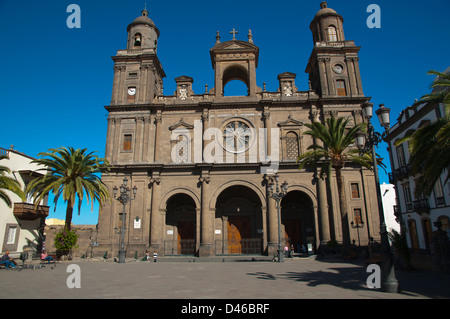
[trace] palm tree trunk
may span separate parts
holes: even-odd
[[[69,199],[67,205],[66,213],[65,224],[65,230],[70,231],[71,229],[71,225],[72,215],[73,211],[74,203],[72,203],[71,199]]]
[[[343,186],[343,179],[342,175],[341,168],[335,168],[336,174],[336,178],[337,184],[340,209],[342,229],[343,243],[343,252],[345,253],[350,245],[350,239],[349,230],[348,217],[347,204],[345,196],[345,189]]]

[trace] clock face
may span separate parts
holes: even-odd
[[[343,72],[343,67],[340,65],[338,64],[334,66],[333,70],[337,73],[339,73],[339,74]]]
[[[253,136],[252,129],[248,125],[241,121],[232,121],[226,125],[223,131],[223,145],[226,150],[233,153],[238,153],[245,152],[249,147]]]
[[[136,88],[128,88],[128,95],[135,95],[136,93]]]

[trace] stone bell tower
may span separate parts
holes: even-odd
[[[249,97],[256,97],[256,92],[259,89],[256,84],[256,69],[258,65],[259,49],[253,42],[251,31],[249,29],[248,37],[248,41],[243,41],[237,40],[235,36],[238,32],[233,29],[230,33],[234,34],[232,40],[221,43],[219,34],[217,31],[216,44],[210,51],[212,66],[215,71],[215,85],[214,89],[215,97],[223,97],[224,93],[224,88],[227,83],[233,80],[241,80],[247,87]]]
[[[309,73],[309,78],[312,88],[322,97],[364,97],[361,81],[358,54],[360,48],[352,41],[345,40],[343,25],[343,18],[334,10],[328,7],[327,2],[322,2],[320,11],[318,11],[310,25],[313,37],[314,47],[308,62],[305,73]]]
[[[152,103],[154,98],[162,92],[162,79],[166,76],[157,55],[157,50],[159,31],[152,20],[148,16],[148,10],[143,10],[142,15],[135,19],[127,28],[128,35],[127,40],[127,50],[117,50],[117,55],[112,57],[114,61],[114,78],[112,94],[111,105],[122,105],[145,104]]]

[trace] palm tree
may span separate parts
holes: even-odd
[[[439,76],[432,84],[433,92],[422,96],[421,99],[414,103],[413,106],[418,106],[424,103],[443,103],[445,115],[433,122],[425,124],[412,133],[397,141],[396,146],[406,141],[409,141],[410,159],[411,167],[413,174],[421,174],[416,185],[415,193],[416,197],[429,196],[433,190],[442,173],[447,169],[447,176],[444,184],[449,180],[450,174],[450,73],[442,73],[435,71],[429,71],[428,74],[433,74]]]
[[[80,215],[81,205],[85,195],[88,203],[91,202],[91,210],[93,210],[94,201],[98,202],[102,205],[110,196],[107,187],[101,180],[99,174],[108,172],[110,168],[108,161],[93,154],[95,152],[87,153],[86,149],[75,149],[71,147],[67,148],[62,147],[57,149],[51,149],[47,152],[40,153],[39,156],[43,157],[32,162],[45,166],[46,174],[36,179],[29,183],[27,189],[33,196],[36,204],[38,203],[51,191],[54,195],[55,211],[58,200],[62,194],[63,199],[67,204],[65,224],[65,229],[70,231],[73,210],[77,197],[78,199],[78,213]]]
[[[322,141],[324,146],[313,144],[307,148],[309,151],[301,155],[297,161],[300,165],[298,169],[302,169],[308,166],[316,167],[320,167],[320,178],[325,176],[330,177],[332,169],[335,169],[340,209],[343,238],[344,253],[350,242],[347,205],[343,183],[342,170],[346,164],[353,163],[371,169],[372,157],[368,154],[360,155],[358,149],[349,147],[354,143],[356,133],[365,129],[365,124],[359,124],[347,130],[347,125],[350,119],[332,117],[327,119],[325,125],[319,122],[314,122],[311,124],[304,124],[310,129],[303,134],[312,136],[317,141]]]
[[[431,93],[423,95],[420,99],[413,104],[413,107],[419,106],[420,104],[427,103],[431,102],[444,103],[445,112],[447,116],[450,115],[450,72],[448,71],[444,73],[433,70],[431,70],[426,73],[432,75],[436,75],[437,77],[433,82],[431,86],[433,89]]]
[[[0,165],[0,197],[6,204],[10,209],[12,206],[12,202],[5,190],[11,191],[20,197],[24,201],[27,199],[18,181],[5,175],[10,173],[10,169],[8,167]],[[0,160],[9,159],[7,155],[0,155]]]

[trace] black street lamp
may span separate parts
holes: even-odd
[[[360,243],[360,238],[359,229],[364,227],[364,221],[362,221],[360,222],[358,218],[356,221],[356,223],[355,224],[353,220],[351,223],[351,227],[354,229],[356,228],[357,230],[358,240],[358,244],[359,248],[361,246]]]
[[[135,185],[133,188],[133,197],[130,196],[130,190],[127,186],[128,181],[126,177],[123,179],[123,183],[120,187],[120,195],[121,196],[117,197],[118,189],[116,185],[113,189],[114,200],[115,199],[123,204],[122,225],[121,230],[115,229],[116,233],[121,234],[120,242],[119,255],[119,263],[125,263],[124,235],[126,230],[125,227],[125,210],[126,204],[130,202],[135,199],[137,191],[137,187]]]
[[[378,207],[380,223],[381,247],[382,260],[381,275],[381,289],[385,292],[399,292],[399,284],[395,276],[393,257],[390,247],[385,221],[380,186],[375,147],[387,136],[390,125],[389,116],[390,109],[384,107],[384,104],[380,104],[380,108],[376,112],[381,125],[385,130],[383,134],[376,132],[370,121],[373,113],[373,104],[369,102],[362,103],[363,116],[367,119],[368,123],[367,133],[365,134],[361,132],[356,135],[356,144],[360,151],[364,153],[371,151],[372,153],[374,171],[376,187]]]
[[[281,189],[280,190],[279,183],[279,177],[277,173],[274,177],[275,181],[275,185],[272,179],[269,185],[270,197],[274,199],[275,200],[277,205],[278,225],[278,262],[283,262],[283,252],[281,240],[281,224],[280,207],[280,203],[282,199],[287,194],[288,184],[286,181],[281,185]]]

